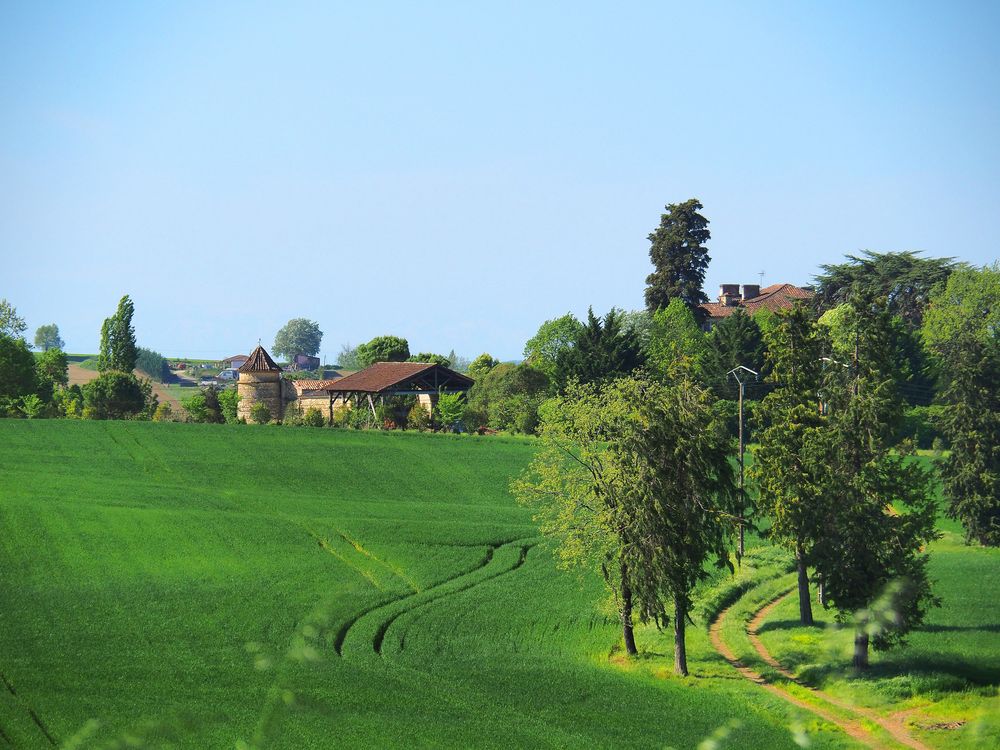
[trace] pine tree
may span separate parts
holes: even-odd
[[[761,421],[768,426],[761,432],[749,475],[758,490],[758,508],[773,520],[769,532],[771,538],[792,548],[797,562],[800,623],[810,626],[813,622],[807,569],[815,542],[822,533],[828,515],[825,481],[828,475],[822,469],[822,432],[825,422],[817,407],[823,346],[815,315],[803,305],[796,305],[793,309],[779,314],[777,325],[770,329],[767,336],[769,373],[767,379],[775,388],[761,403]]]
[[[651,245],[649,253],[655,270],[646,279],[647,287],[645,293],[647,308],[651,313],[667,306],[672,299],[679,298],[691,308],[699,323],[703,323],[704,315],[698,305],[708,301],[702,289],[705,273],[710,260],[705,244],[712,237],[708,227],[709,221],[698,212],[704,208],[697,199],[690,199],[682,203],[666,205],[659,227],[648,236]]]
[[[826,599],[836,608],[838,621],[855,623],[854,667],[867,669],[870,644],[880,651],[901,642],[907,632],[922,621],[928,607],[936,604],[927,575],[925,545],[937,537],[935,526],[937,507],[933,498],[930,474],[891,443],[892,432],[903,412],[893,375],[894,352],[890,316],[884,302],[852,298],[848,326],[853,335],[854,349],[849,368],[827,367],[822,390],[831,408],[818,465],[824,470],[826,521],[814,544],[811,556]]]
[[[961,335],[949,343],[947,350],[947,384],[942,395],[947,407],[940,425],[952,449],[941,470],[945,493],[949,502],[948,516],[962,522],[967,540],[990,546],[1000,546],[1000,391],[997,387],[997,374],[1000,370],[1000,341],[996,337],[984,338],[971,335]]]

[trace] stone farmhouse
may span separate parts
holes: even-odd
[[[811,299],[814,295],[812,290],[784,283],[767,286],[763,290],[759,285],[749,284],[721,284],[718,302],[701,303],[700,308],[708,314],[704,326],[709,331],[717,323],[739,310],[751,315],[763,309],[774,311],[791,308],[798,301]]]
[[[430,415],[441,393],[467,392],[474,382],[471,378],[435,363],[403,362],[378,362],[365,369],[343,377],[325,380],[286,380],[281,375],[282,369],[259,344],[240,369],[237,389],[239,394],[238,417],[252,423],[251,412],[255,403],[264,401],[274,419],[282,419],[289,404],[294,402],[303,412],[310,408],[319,408],[329,424],[333,422],[336,411],[345,408],[366,408],[375,413],[376,405],[393,396],[415,395]]]

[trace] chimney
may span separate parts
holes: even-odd
[[[760,296],[760,288],[759,284],[744,284],[742,287],[742,297],[743,301],[750,300]]]
[[[726,307],[738,305],[740,300],[739,284],[720,284],[719,304]]]

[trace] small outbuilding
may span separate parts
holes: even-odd
[[[253,421],[251,413],[255,404],[261,402],[266,403],[272,419],[281,420],[284,415],[284,407],[287,387],[281,377],[282,369],[274,361],[262,346],[258,345],[239,369],[237,388],[239,399],[237,410],[238,417],[249,423]]]

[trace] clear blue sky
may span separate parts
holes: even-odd
[[[984,264],[1000,255],[1000,3],[395,3],[194,3],[164,2],[24,3],[0,4],[0,291],[30,324],[58,323],[70,351],[95,352],[101,323],[125,292],[134,298],[139,343],[172,356],[221,357],[272,342],[276,330],[293,316],[315,319],[325,333],[322,352],[333,362],[342,344],[389,332],[407,337],[413,350],[515,358],[542,321],[565,313],[642,307],[648,241],[665,203],[699,197],[713,233],[707,291],[727,282],[809,282],[820,264],[863,249],[912,249]]]

